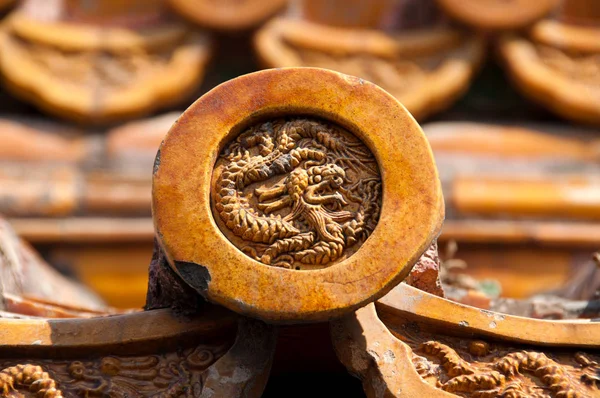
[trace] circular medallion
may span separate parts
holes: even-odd
[[[352,255],[373,232],[379,216],[381,204],[381,177],[375,157],[361,141],[342,127],[316,119],[315,118],[278,118],[251,126],[222,150],[214,175],[214,188],[211,192],[215,218],[221,230],[232,243],[250,257],[266,265],[298,270],[328,267]]]
[[[263,71],[236,78],[217,87],[195,102],[171,128],[157,156],[153,180],[153,214],[157,237],[170,265],[179,276],[206,298],[240,313],[272,322],[317,322],[344,314],[380,297],[402,280],[439,232],[443,218],[443,203],[440,184],[430,148],[418,124],[397,100],[375,85],[359,79],[323,69],[307,68],[289,68]]]

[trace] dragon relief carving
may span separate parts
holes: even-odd
[[[34,394],[35,397],[54,398],[62,398],[63,396],[61,391],[57,389],[56,382],[39,366],[27,364],[23,365],[18,365],[7,367],[0,371],[0,396],[4,397],[13,396],[22,396],[20,395],[15,395],[15,392],[24,390]]]
[[[249,256],[267,265],[295,269],[310,269],[326,267],[353,254],[374,230],[379,217],[382,192],[380,173],[374,156],[360,140],[339,126],[310,118],[293,118],[272,120],[249,128],[224,148],[215,169],[212,199],[217,221],[230,241]]]
[[[11,43],[30,60],[56,80],[65,84],[69,84],[79,87],[100,87],[104,90],[119,89],[134,85],[154,74],[159,74],[167,68],[174,55],[172,50],[153,51],[135,50],[128,52],[120,52],[66,51],[50,45],[33,42],[11,35]]]
[[[515,347],[510,347],[502,343],[490,343],[480,340],[443,336],[422,331],[414,324],[404,324],[399,329],[394,328],[393,333],[413,349],[413,363],[420,376],[426,381],[447,392],[463,397],[486,398],[498,397],[517,398],[531,397],[536,398],[573,398],[595,396],[600,396],[600,368],[597,355],[565,350],[547,350],[543,352]]]
[[[14,365],[10,363],[3,364],[4,370],[0,371],[0,397],[26,396],[45,398],[60,398],[64,396],[120,398],[171,398],[187,396],[200,396],[203,388],[203,374],[213,363],[227,352],[231,343],[220,343],[213,346],[202,345],[178,351],[159,355],[132,357],[106,356],[94,360],[78,361],[41,360],[36,364]]]

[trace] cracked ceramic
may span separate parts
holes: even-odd
[[[273,322],[308,322],[323,321],[355,309],[381,296],[406,276],[412,266],[437,235],[443,218],[443,203],[438,176],[429,146],[417,123],[397,100],[377,86],[361,79],[322,69],[290,68],[263,71],[236,78],[217,87],[194,103],[179,119],[169,132],[157,156],[153,180],[153,215],[158,239],[170,266],[191,286],[207,299],[240,313]]]

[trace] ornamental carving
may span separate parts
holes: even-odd
[[[20,391],[24,392],[28,391],[40,397],[55,398],[59,398],[63,397],[62,392],[56,388],[56,382],[39,366],[26,364],[28,365],[19,365],[8,367],[0,371],[0,395],[4,397],[15,396],[13,393]]]
[[[29,60],[55,80],[72,86],[93,88],[100,87],[105,91],[116,90],[131,87],[153,75],[159,75],[165,71],[174,58],[174,49],[165,49],[161,51],[133,51],[127,52],[95,51],[68,51],[42,43],[38,43],[14,36],[10,36],[10,45],[16,54],[25,54]]]
[[[294,118],[273,120],[250,127],[224,148],[218,160],[213,178],[212,202],[215,218],[221,230],[233,244],[249,256],[267,265],[292,269],[311,269],[327,267],[352,255],[372,233],[379,218],[382,195],[381,177],[377,163],[372,153],[358,138],[339,126],[311,118]]]
[[[4,362],[0,374],[0,397],[10,397],[14,396],[60,398],[64,396],[129,398],[146,397],[165,398],[170,397],[199,396],[203,389],[203,374],[214,362],[225,354],[230,345],[229,343],[218,343],[214,345],[201,345],[176,352],[171,352],[160,355],[127,357],[115,356],[105,356],[95,360],[75,361],[39,360],[32,364],[18,364],[18,362]]]
[[[447,392],[461,396],[483,398],[490,397],[574,397],[597,396],[600,392],[600,356],[581,352],[550,350],[539,351],[525,347],[511,346],[501,343],[494,343],[481,340],[450,337],[424,332],[418,324],[408,322],[390,331],[411,347],[413,352],[413,363],[420,376],[428,383]]]

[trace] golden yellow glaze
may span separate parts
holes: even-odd
[[[450,16],[468,25],[485,30],[498,30],[519,29],[531,24],[544,16],[557,6],[558,0],[541,0],[537,1],[525,0],[437,0],[440,7]]]
[[[179,41],[184,40],[188,30],[184,24],[163,24],[150,29],[146,29],[141,33],[134,30],[121,27],[108,27],[78,24],[66,22],[46,21],[40,21],[31,18],[20,12],[14,12],[7,21],[8,28],[18,36],[34,42],[55,47],[67,51],[129,51],[133,48],[142,50],[167,48]]]
[[[192,22],[206,28],[225,31],[231,31],[248,29],[260,24],[284,7],[288,1],[284,0],[243,0],[239,1],[205,0],[168,0],[173,10]]]
[[[586,220],[590,221],[600,219],[600,184],[587,178],[574,176],[551,179],[547,177],[531,178],[507,177],[457,176],[452,183],[451,204],[462,214],[473,214],[491,216],[501,214],[506,215],[532,217],[549,217]]]
[[[585,140],[564,135],[547,134],[543,128],[531,128],[516,126],[493,125],[465,122],[438,122],[422,126],[434,152],[440,155],[456,154],[501,159],[533,159],[538,160],[558,158],[584,162],[600,160],[600,139]]]
[[[179,119],[168,133],[158,155],[153,180],[153,215],[157,236],[169,262],[182,277],[208,299],[240,313],[275,322],[301,322],[322,321],[346,313],[380,297],[402,280],[439,232],[444,214],[440,182],[429,145],[418,124],[397,100],[375,85],[357,78],[322,69],[306,68],[285,68],[258,72],[240,77],[220,85],[195,102]],[[328,268],[314,271],[299,271],[270,267],[253,260],[230,243],[216,225],[210,206],[211,177],[220,149],[246,127],[269,117],[303,115],[325,119],[344,127],[360,138],[373,153],[380,168],[383,184],[382,208],[378,224],[371,236],[353,256]],[[182,276],[180,261],[188,264]]]
[[[374,81],[395,96],[411,113],[419,121],[450,106],[466,91],[483,56],[484,40],[480,35],[467,34],[454,28],[440,28],[403,33],[394,35],[371,29],[345,28],[317,24],[312,22],[287,18],[278,18],[271,21],[258,31],[254,38],[254,46],[262,64],[269,68],[281,67],[318,66],[357,75],[362,78]],[[330,60],[320,64],[303,56],[306,51],[317,53]],[[367,65],[362,71],[352,67],[348,69],[347,60],[355,58]]]
[[[531,38],[536,42],[569,51],[584,53],[596,53],[600,52],[600,26],[588,26],[572,25],[552,20],[545,20],[536,24],[531,30]]]
[[[394,336],[385,323],[379,318],[374,304],[370,304],[353,313],[334,321],[331,328],[332,340],[337,356],[350,372],[358,375],[362,381],[366,396],[370,398],[393,397],[455,398],[456,396],[437,389],[427,383],[419,376],[412,362],[413,356],[409,346]]]
[[[562,71],[549,66],[540,56],[535,42],[522,37],[508,36],[502,39],[500,45],[500,52],[506,64],[508,73],[519,89],[526,95],[563,117],[582,123],[600,126],[600,92],[596,85],[578,80],[569,75],[568,71]],[[590,58],[594,54],[588,54]],[[575,70],[581,72],[581,68]]]
[[[458,304],[401,283],[382,299],[355,312],[332,322],[331,331],[333,344],[339,359],[351,372],[361,379],[366,397],[477,397],[516,396],[543,396],[580,397],[597,397],[599,391],[596,383],[586,382],[596,377],[598,369],[596,350],[599,344],[598,324],[590,321],[544,321],[507,315]]]
[[[377,311],[383,316],[391,317],[411,315],[443,329],[447,333],[463,335],[475,335],[492,337],[513,342],[533,344],[541,346],[584,347],[598,347],[600,343],[600,324],[589,320],[572,320],[558,321],[541,320],[509,315],[480,309],[458,303],[427,293],[402,283],[376,303]]]
[[[62,22],[38,22],[16,12],[7,21],[0,32],[0,44],[3,50],[0,56],[0,66],[5,86],[13,93],[49,113],[84,124],[102,124],[140,116],[185,99],[197,86],[201,80],[211,52],[211,41],[205,34],[189,31],[180,26],[167,25],[142,32],[120,28],[102,28],[86,25],[79,25]],[[132,69],[127,79],[109,81],[107,76],[98,73],[96,69],[106,68],[109,62],[117,63],[122,59],[142,59],[141,67]],[[168,53],[167,59],[151,58],[152,53]]]
[[[362,0],[302,0],[300,6],[303,18],[312,22],[333,26],[375,28],[379,26],[382,22],[394,9],[395,2],[388,0],[373,0],[366,2]]]
[[[131,346],[140,343],[148,345],[154,345],[165,339],[175,339],[186,334],[207,335],[217,335],[235,324],[237,316],[221,308],[211,307],[201,316],[186,321],[176,317],[168,310],[157,310],[118,315],[98,317],[90,319],[0,319],[0,335],[5,349],[41,349],[51,347],[55,350],[59,348],[97,349],[101,350],[106,348]]]

